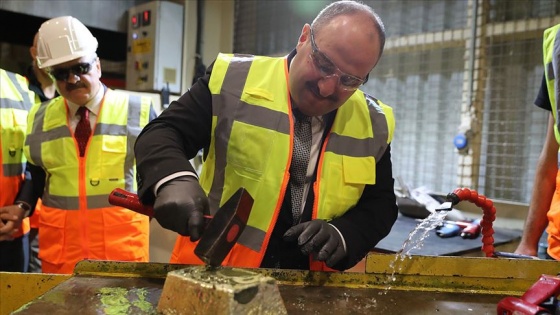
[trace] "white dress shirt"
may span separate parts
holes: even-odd
[[[92,131],[95,126],[101,105],[104,95],[105,89],[101,85],[98,91],[90,101],[85,104],[86,108],[90,111],[89,116],[89,120]],[[73,103],[67,99],[66,100],[69,111],[69,125],[73,133],[74,132],[80,119],[80,116],[76,115],[78,110],[81,106]]]

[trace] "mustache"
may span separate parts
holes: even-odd
[[[73,83],[66,83],[65,88],[67,91],[71,91],[77,89],[86,87],[86,85],[80,81],[81,82]]]
[[[339,101],[339,97],[335,94],[330,95],[327,97],[323,97],[320,93],[319,88],[317,82],[319,81],[307,81],[305,84],[306,88],[308,89],[320,99],[323,100],[329,100],[329,101],[334,103]]]

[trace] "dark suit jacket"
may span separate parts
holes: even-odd
[[[212,112],[212,99],[208,86],[212,67],[210,67],[205,76],[198,80],[187,93],[174,102],[157,118],[148,124],[138,138],[135,148],[137,163],[138,184],[139,194],[144,203],[152,204],[154,200],[153,187],[159,180],[174,173],[187,170],[194,171],[189,161],[203,148],[206,152],[210,143]],[[390,158],[390,147],[388,147],[384,155],[376,164],[376,185],[367,185],[357,205],[342,216],[331,221],[344,237],[347,249],[347,256],[334,267],[340,270],[349,269],[356,264],[382,239],[388,234],[396,219],[398,211],[394,191],[394,181],[392,175],[392,164]],[[289,189],[287,190],[283,206],[272,235],[261,267],[270,267],[300,269],[309,269],[308,257],[301,254],[295,242],[284,242],[282,236],[292,225],[292,216]],[[310,220],[314,196],[311,188],[302,217],[302,222]],[[296,52],[294,50],[288,58],[292,59]],[[327,131],[331,125],[327,125]]]

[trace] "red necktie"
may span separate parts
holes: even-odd
[[[89,120],[89,111],[84,105],[77,110],[77,115],[80,115],[80,119],[76,127],[74,135],[78,144],[80,153],[80,157],[84,157],[86,146],[91,135],[91,128]]]

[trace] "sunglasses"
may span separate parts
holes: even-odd
[[[317,70],[322,74],[324,78],[338,77],[338,81],[342,89],[346,91],[353,91],[357,90],[360,86],[368,81],[369,74],[363,79],[343,72],[323,53],[319,50],[315,42],[314,37],[313,30],[311,27],[310,34],[312,50],[309,56]]]
[[[49,71],[49,74],[57,80],[60,81],[67,81],[68,77],[71,73],[74,75],[84,75],[90,72],[93,64],[95,63],[97,59],[95,59],[88,63],[79,63],[75,65],[69,67],[61,68],[54,68]]]

